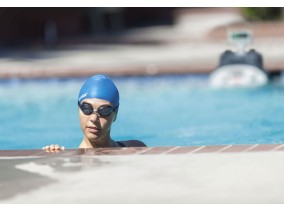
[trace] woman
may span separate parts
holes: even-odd
[[[119,93],[117,88],[113,82],[110,78],[104,75],[100,74],[101,75],[95,75],[89,78],[82,86],[79,94],[78,101],[80,124],[84,136],[79,148],[88,148],[111,147],[147,147],[143,142],[137,140],[119,141],[114,141],[110,136],[111,129],[112,123],[116,121],[119,105]],[[58,145],[51,145],[43,148],[48,151],[58,150],[63,149]]]

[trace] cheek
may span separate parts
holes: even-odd
[[[100,123],[103,128],[107,128],[111,125],[109,120],[101,118],[100,121]]]
[[[102,118],[101,117],[100,122],[102,127],[107,129],[111,128],[111,126],[113,122],[114,118],[112,117],[106,119]]]
[[[81,128],[84,128],[85,127],[88,120],[88,117],[87,116],[82,114],[79,112],[79,116],[80,124]]]

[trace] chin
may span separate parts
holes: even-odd
[[[99,132],[95,133],[92,133],[88,131],[86,131],[85,136],[90,140],[94,139],[98,139],[100,137],[100,133]]]
[[[99,139],[99,136],[88,136],[88,139],[93,142],[97,142],[95,141]]]

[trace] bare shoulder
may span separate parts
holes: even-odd
[[[118,144],[123,147],[146,147],[146,144],[141,141],[137,140],[129,140],[125,141],[117,141]]]

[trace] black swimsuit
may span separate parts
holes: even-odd
[[[130,140],[126,141],[117,141],[116,143],[121,147],[146,147],[146,145],[142,142],[138,140]]]
[[[124,143],[117,141],[116,143],[121,147],[127,147]]]

